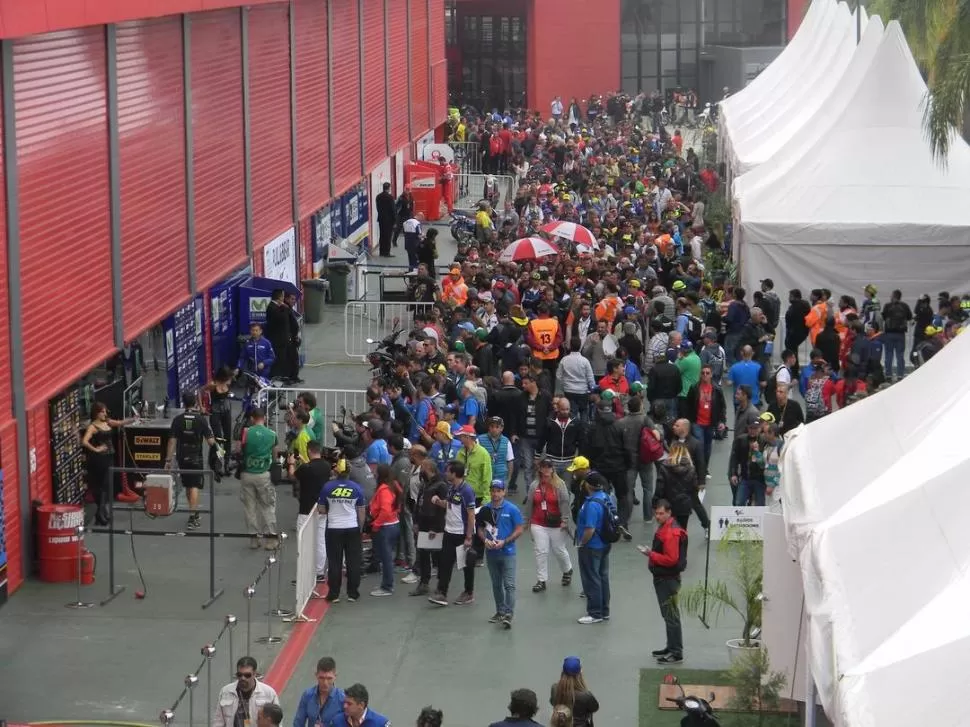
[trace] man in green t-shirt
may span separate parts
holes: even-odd
[[[491,457],[482,445],[478,443],[477,434],[473,426],[465,425],[459,430],[458,435],[462,444],[462,449],[456,454],[456,459],[465,465],[465,480],[475,493],[476,505],[479,505],[488,500],[492,477],[492,462]]]
[[[302,408],[308,412],[310,418],[309,429],[313,439],[323,445],[324,432],[325,424],[323,415],[321,411],[317,406],[317,401],[315,395],[310,392],[301,392],[297,398],[300,403]]]
[[[270,469],[278,454],[278,444],[276,432],[265,426],[265,412],[261,409],[256,409],[251,414],[251,425],[242,432],[241,499],[243,503],[247,528],[252,537],[250,547],[255,549],[260,547],[260,536],[266,536],[265,545],[266,550],[275,550],[278,546],[276,522],[276,491],[271,480]]]

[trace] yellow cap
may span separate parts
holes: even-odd
[[[439,421],[436,426],[435,430],[437,433],[441,433],[447,435],[449,439],[453,438],[450,425],[447,421]]]
[[[574,472],[578,470],[589,469],[590,467],[590,462],[586,457],[578,456],[573,459],[570,465],[565,469],[569,472]]]

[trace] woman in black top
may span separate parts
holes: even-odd
[[[232,397],[231,388],[233,377],[233,370],[224,366],[217,371],[211,382],[203,388],[208,391],[210,400],[209,413],[209,421],[212,434],[226,453],[231,450],[232,425],[231,408],[230,401]],[[220,464],[217,447],[209,447],[209,466],[213,471],[217,482],[225,475],[229,475],[229,462],[225,456]]]
[[[108,525],[110,518],[110,504],[113,496],[110,469],[114,463],[114,450],[112,429],[127,425],[135,420],[115,420],[109,418],[106,404],[96,401],[91,408],[91,420],[82,437],[82,446],[87,456],[87,475],[88,485],[96,505],[95,523],[102,526]]]
[[[572,710],[573,720],[573,727],[593,727],[593,714],[598,711],[599,705],[598,701],[588,688],[582,675],[580,658],[573,656],[569,656],[564,659],[561,677],[557,683],[552,686],[550,703],[554,708],[560,705],[564,705]]]

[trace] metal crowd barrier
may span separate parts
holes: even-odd
[[[269,401],[276,401],[281,413],[272,424],[281,444],[288,441],[287,436],[290,431],[288,417],[284,414],[296,400],[300,393],[311,393],[316,397],[317,407],[321,412],[325,420],[324,446],[337,446],[330,425],[335,421],[341,423],[345,420],[349,424],[353,416],[368,410],[366,392],[362,390],[346,390],[299,388],[269,388],[261,392],[261,396],[266,396]]]
[[[460,173],[477,173],[481,171],[481,148],[478,142],[466,142],[448,142],[455,155],[454,161]]]
[[[374,350],[374,345],[366,343],[368,338],[379,341],[398,329],[410,330],[415,312],[422,310],[428,310],[435,304],[426,303],[376,301],[349,302],[345,308],[344,322],[345,342],[345,352],[348,357],[366,360],[367,354]]]
[[[493,200],[493,209],[502,209],[505,202],[514,200],[516,189],[514,176],[508,175],[488,175],[480,173],[472,173],[461,172],[456,176],[457,186],[457,197],[455,203],[456,209],[473,209],[479,201],[485,198],[485,181],[488,176],[495,176],[498,192],[498,198]]]
[[[318,541],[320,533],[321,516],[315,511],[302,521],[298,527],[297,544],[297,567],[295,587],[295,607],[292,617],[284,620],[302,622],[312,621],[305,614],[305,610],[311,600],[323,598],[320,594],[316,592],[316,585]]]

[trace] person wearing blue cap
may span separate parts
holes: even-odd
[[[516,550],[515,541],[521,536],[524,526],[522,514],[516,505],[506,500],[506,484],[504,480],[493,479],[490,488],[490,502],[481,508],[476,517],[476,527],[480,538],[485,544],[486,564],[491,578],[496,610],[489,623],[500,623],[504,629],[511,629],[515,604],[516,576]]]
[[[593,724],[593,714],[598,711],[599,705],[598,701],[587,686],[583,676],[580,658],[576,656],[567,656],[563,662],[561,678],[551,687],[550,705],[554,707],[564,705],[570,709],[572,714],[574,727],[581,727]]]

